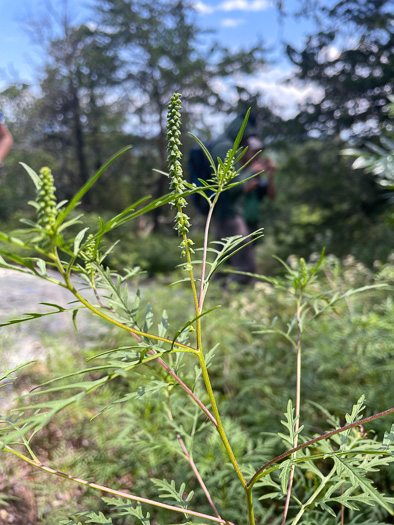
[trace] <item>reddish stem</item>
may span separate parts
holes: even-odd
[[[177,438],[179,442],[184,454],[192,469],[204,493],[216,516],[220,519],[222,519],[217,509],[201,476],[191,456],[188,452],[184,442],[180,434],[177,432]],[[172,422],[174,419],[170,408],[168,406],[168,411],[169,418]],[[231,523],[233,522],[228,522],[229,525],[235,525]]]
[[[268,462],[259,469],[256,472],[247,484],[247,487],[253,486],[255,482],[259,480],[259,474],[275,463],[285,458],[298,451],[322,440],[327,439],[338,433],[348,430],[357,426],[363,425],[371,421],[387,415],[394,412],[394,407],[385,411],[366,418],[327,433],[306,442],[288,451],[287,451],[273,459]]]

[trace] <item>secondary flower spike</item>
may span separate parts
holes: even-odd
[[[55,191],[54,180],[49,167],[43,167],[39,173],[39,185],[37,189],[37,197],[36,201],[38,206],[37,210],[38,216],[38,224],[50,233],[53,233],[53,228],[55,224],[57,216]]]

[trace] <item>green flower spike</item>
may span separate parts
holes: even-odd
[[[305,260],[304,258],[300,258],[299,262],[299,266],[298,270],[300,279],[300,282],[303,287],[306,286],[309,277],[307,269]]]
[[[97,257],[97,252],[95,243],[93,239],[93,235],[91,234],[90,233],[87,240],[87,244],[85,248],[85,257],[86,255],[85,268],[86,270],[92,278],[95,271],[95,267],[93,263],[96,261]]]
[[[37,190],[37,196],[36,201],[38,206],[37,210],[38,216],[38,224],[50,234],[54,234],[54,227],[57,216],[55,191],[54,180],[49,167],[43,167],[39,173],[39,184]]]
[[[179,149],[181,142],[179,139],[180,134],[181,116],[180,112],[181,106],[181,94],[175,93],[172,97],[168,107],[167,122],[167,147],[168,157],[167,157],[170,182],[170,189],[176,194],[180,195],[186,190],[183,177],[183,172],[180,160],[182,158],[182,154]],[[173,204],[178,207],[178,212],[175,218],[176,225],[174,227],[180,235],[188,232],[189,222],[189,218],[182,210],[187,204],[185,198],[180,197],[176,197]]]
[[[232,181],[237,174],[234,164],[234,159],[230,158],[229,151],[226,155],[223,165],[224,165],[224,169],[219,164],[217,174],[217,178],[216,182],[218,183],[221,188],[223,188]]]
[[[170,188],[175,194],[173,205],[177,207],[178,211],[175,217],[175,224],[174,228],[183,239],[180,245],[182,251],[182,255],[186,256],[186,252],[193,253],[192,246],[194,242],[186,237],[190,227],[189,217],[182,210],[187,204],[186,200],[181,196],[186,189],[183,176],[183,172],[181,162],[182,154],[179,148],[181,142],[179,138],[180,134],[181,116],[180,112],[181,108],[181,94],[175,93],[172,97],[168,107],[167,122],[167,153],[168,169],[170,181]]]

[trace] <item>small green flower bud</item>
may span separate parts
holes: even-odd
[[[38,224],[50,234],[54,234],[54,226],[56,222],[57,214],[54,180],[49,167],[43,167],[39,173],[39,185],[37,191],[36,201],[39,207],[37,211],[38,217]]]
[[[85,262],[85,268],[88,273],[93,274],[95,270],[95,268],[93,262],[95,262],[97,258],[97,252],[95,243],[93,240],[93,236],[91,233],[88,237],[87,241],[88,243],[85,248],[86,261]]]
[[[298,271],[301,285],[304,286],[307,284],[308,280],[308,273],[305,260],[304,258],[300,258]]]

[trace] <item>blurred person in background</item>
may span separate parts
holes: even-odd
[[[214,214],[215,232],[216,239],[238,235],[245,237],[259,228],[259,204],[266,194],[271,201],[275,198],[276,190],[274,182],[274,174],[277,166],[269,159],[258,155],[241,173],[238,180],[244,180],[262,171],[262,175],[257,175],[252,179],[223,193],[219,198]],[[245,113],[236,117],[211,147],[210,151],[214,159],[219,158],[224,159],[227,152],[232,146],[245,118]],[[249,148],[240,162],[244,164],[263,148],[263,144],[257,136],[257,119],[251,112],[240,146]],[[247,240],[243,249],[234,254],[229,261],[235,270],[250,273],[256,273],[254,242],[248,244]],[[249,283],[252,279],[248,276],[235,273],[231,275],[230,280],[243,284]]]
[[[257,136],[248,136],[245,141],[245,145],[248,149],[241,161],[244,164],[250,160],[253,156],[258,155],[245,169],[242,173],[243,179],[247,179],[257,173],[264,172],[247,182],[242,186],[244,194],[243,204],[244,206],[244,218],[250,234],[260,227],[259,222],[260,202],[267,196],[270,200],[274,200],[276,196],[276,188],[274,178],[275,172],[277,168],[275,164],[269,157],[263,156],[262,152],[264,148],[263,144]],[[259,151],[261,154],[257,155]]]

